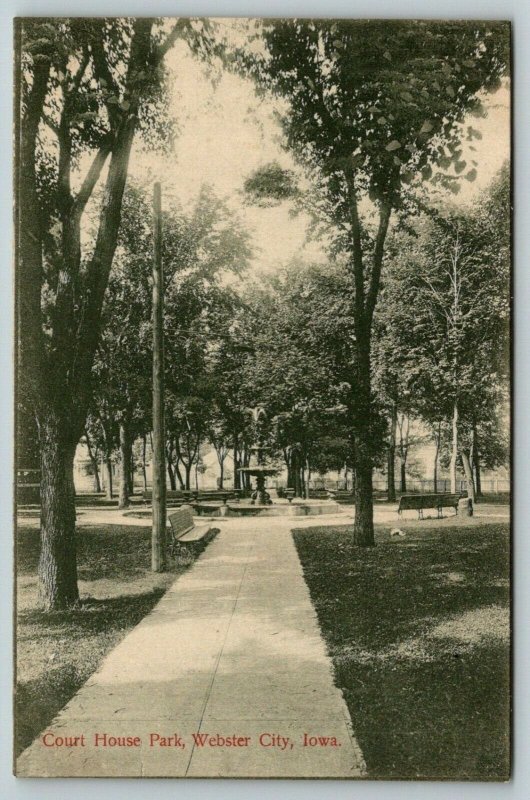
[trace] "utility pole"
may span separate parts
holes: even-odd
[[[153,199],[153,226],[154,232],[153,263],[153,407],[153,465],[152,488],[152,571],[161,572],[165,566],[166,532],[166,498],[165,453],[164,394],[164,359],[163,314],[164,287],[162,257],[161,184],[155,183]]]

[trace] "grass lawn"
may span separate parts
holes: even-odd
[[[443,521],[401,521],[398,526],[408,534],[403,539],[389,538],[390,525],[376,527],[376,548],[360,549],[351,544],[351,527],[323,527],[295,530],[294,537],[312,599],[334,666],[336,684],[342,689],[371,778],[507,779],[509,775],[509,525],[464,518],[455,526],[450,518]]]
[[[84,526],[78,527],[78,568],[81,602],[78,609],[66,612],[43,613],[38,607],[36,574],[39,554],[39,532],[36,524],[19,525],[17,533],[17,607],[18,615],[17,638],[16,742],[17,754],[43,729],[96,669],[105,655],[138,623],[160,598],[178,573],[185,570],[187,566],[174,566],[171,572],[157,574],[150,571],[151,545],[151,528],[113,525]]]

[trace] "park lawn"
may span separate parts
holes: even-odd
[[[407,534],[403,539],[389,539],[390,525],[376,526],[376,547],[364,549],[353,547],[350,526],[295,529],[294,538],[315,609],[334,665],[335,681],[343,692],[357,738],[367,764],[369,778],[396,778],[504,780],[509,778],[509,674],[509,525],[464,518],[458,526],[448,520],[404,521],[398,524]]]
[[[172,566],[172,571],[158,574],[150,571],[151,545],[151,528],[113,525],[82,526],[78,528],[78,570],[81,601],[78,609],[62,612],[43,612],[38,607],[37,584],[37,568],[39,553],[39,531],[37,524],[19,525],[17,533],[17,651],[16,726],[16,754],[31,743],[97,668],[106,654],[150,611],[176,577],[187,566]]]

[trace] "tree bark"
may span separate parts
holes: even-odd
[[[89,456],[92,466],[94,473],[95,492],[101,493],[101,482],[100,478],[98,461],[93,452],[90,442],[88,431],[85,429],[84,435],[86,440],[87,448]]]
[[[438,490],[438,462],[440,445],[441,435],[441,425],[439,422],[437,430],[435,434],[435,451],[433,469],[433,490],[435,494]]]
[[[242,455],[243,459],[243,466],[248,468],[250,461],[250,453],[246,443],[244,443],[243,451]],[[243,487],[247,492],[251,490],[251,479],[249,473],[243,473]]]
[[[119,428],[120,450],[121,463],[119,499],[118,508],[122,509],[126,508],[130,505],[129,498],[130,478],[129,474],[130,466],[130,449],[131,447],[130,436],[126,422],[121,422]]]
[[[48,410],[40,413],[38,420],[41,457],[41,550],[38,569],[40,601],[46,610],[64,609],[78,602],[75,525],[76,519],[73,467],[76,444],[67,434],[68,427],[65,419],[56,414],[54,410]]]
[[[234,435],[233,452],[233,469],[234,467],[233,486],[236,491],[241,488],[240,475],[238,469],[240,465],[239,461],[238,452],[238,438],[237,434]]]
[[[482,497],[481,482],[481,471],[479,451],[478,442],[478,438],[477,433],[474,426],[473,446],[472,451],[472,466],[474,470],[475,478],[476,493],[476,497]]]
[[[130,455],[129,467],[128,476],[128,488],[130,496],[134,495],[134,486],[135,466],[133,448],[134,443],[131,438]]]
[[[107,479],[106,492],[106,498],[112,500],[113,498],[113,476],[111,455],[107,454],[105,459]]]
[[[371,429],[371,372],[370,349],[370,330],[359,323],[356,327],[356,365],[355,398],[353,427],[354,432],[355,468],[355,516],[353,537],[355,545],[362,546],[371,546],[375,544],[374,538],[373,515],[373,501]]]
[[[396,441],[397,417],[398,409],[395,400],[392,404],[391,418],[390,435],[389,445],[387,455],[387,498],[388,502],[396,502],[395,477],[395,459]]]
[[[146,448],[147,442],[145,432],[142,438],[142,470],[143,488],[144,494],[147,490],[147,480],[146,457]]]
[[[166,461],[166,466],[168,474],[170,485],[170,489],[174,491],[176,490],[176,486],[175,473],[171,462],[169,458]]]
[[[457,492],[457,475],[456,471],[458,452],[458,405],[455,399],[453,407],[452,430],[452,443],[450,467],[450,475],[451,493],[454,494]]]
[[[406,464],[408,455],[409,431],[409,418],[403,413],[398,424],[400,433],[399,446],[400,470],[400,489],[401,493],[405,493],[407,491],[406,478]],[[406,422],[406,429],[405,426],[405,420]]]
[[[465,450],[462,450],[462,461],[466,478],[468,492],[468,496],[471,500],[473,505],[475,504],[475,490],[472,471],[470,462],[468,454]]]
[[[406,463],[404,460],[400,460],[400,489],[401,493],[406,493],[407,489],[406,480]]]
[[[106,469],[106,499],[113,500],[113,482],[112,459],[112,453],[111,436],[102,418],[99,418],[104,444],[104,457]]]
[[[179,483],[179,488],[182,490],[186,489],[185,488],[185,484],[180,471],[178,463],[174,463],[174,471]]]

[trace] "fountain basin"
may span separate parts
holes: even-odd
[[[193,508],[195,515],[211,517],[229,517],[233,518],[246,516],[253,517],[261,516],[274,517],[286,516],[291,517],[317,516],[344,513],[343,509],[339,504],[334,502],[308,503],[303,501],[297,502],[293,501],[291,504],[285,503],[269,505],[264,505],[245,503],[230,504],[226,505],[214,502],[190,503]],[[151,509],[124,512],[124,515],[139,518],[149,518],[153,515]]]

